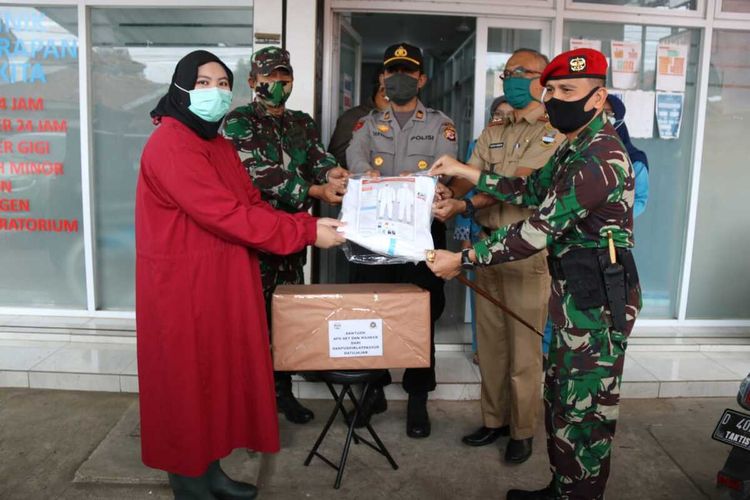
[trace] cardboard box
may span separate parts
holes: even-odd
[[[272,351],[275,371],[341,370],[430,367],[430,307],[429,292],[411,284],[337,284],[333,285],[283,285],[276,288],[272,304]]]

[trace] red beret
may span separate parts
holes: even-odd
[[[576,78],[600,78],[606,80],[607,68],[607,62],[605,56],[600,52],[596,50],[587,48],[581,48],[562,53],[555,57],[545,68],[540,78],[540,82],[543,86],[549,80]]]

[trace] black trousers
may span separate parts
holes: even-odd
[[[410,368],[405,370],[402,385],[405,391],[409,394],[432,391],[436,388],[435,365],[435,323],[441,315],[445,307],[444,281],[433,274],[423,261],[416,265],[412,264],[374,265],[351,264],[350,279],[352,283],[412,283],[430,292],[431,321],[431,351],[429,368]],[[446,245],[446,229],[444,224],[436,220],[432,224],[431,230],[435,248],[444,249]],[[382,385],[389,385],[392,380],[388,371],[382,381]]]

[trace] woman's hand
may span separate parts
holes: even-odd
[[[317,225],[316,240],[314,244],[317,248],[325,249],[340,245],[346,241],[343,235],[337,231],[337,228],[344,226],[344,223],[335,219],[329,218],[319,218],[317,221]]]
[[[430,250],[427,255],[426,264],[431,271],[437,276],[445,280],[451,279],[457,276],[461,273],[461,254],[451,252],[444,250]]]
[[[474,184],[478,183],[481,171],[464,164],[452,157],[447,155],[444,155],[434,162],[428,174],[432,176],[461,177],[468,180]]]

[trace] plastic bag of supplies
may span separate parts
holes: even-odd
[[[388,177],[372,178],[362,175],[349,177],[347,191],[343,199],[340,219],[347,224],[341,229],[348,241],[342,247],[348,260],[355,263],[377,265],[424,261],[427,250],[435,249],[431,234],[432,208],[437,179],[426,175],[414,175],[399,177]]]

